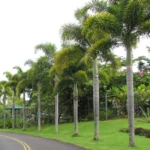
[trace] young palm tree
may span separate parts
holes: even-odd
[[[0,91],[3,103],[4,109],[4,117],[3,115],[4,121],[4,130],[6,127],[6,98],[10,95],[11,91],[11,89],[7,86],[6,82],[7,83],[6,81],[1,81],[0,84]]]
[[[14,130],[15,126],[15,101],[16,91],[16,87],[18,80],[18,75],[17,74],[13,75],[9,72],[4,72],[4,73],[6,76],[8,80],[8,83],[7,81],[6,86],[11,87],[12,95],[12,127]]]
[[[84,25],[86,29],[86,31],[90,34],[93,30],[95,27],[95,32],[101,32],[102,31],[110,34],[111,40],[115,40],[116,41],[114,45],[118,44],[123,45],[127,53],[127,92],[128,115],[129,121],[129,146],[133,146],[135,145],[134,138],[134,106],[133,81],[132,60],[132,50],[136,45],[141,35],[146,34],[150,32],[150,20],[149,22],[150,17],[150,13],[148,9],[150,5],[147,0],[143,1],[137,0],[117,0],[119,1],[115,1],[115,3],[109,4],[105,12],[101,12],[96,14],[96,15],[90,17],[85,21]],[[99,44],[95,42],[95,48],[97,48]]]
[[[18,83],[16,88],[17,92],[17,96],[21,97],[20,96],[20,93],[23,93],[23,130],[27,129],[26,128],[25,113],[25,89],[28,83],[28,81],[26,77],[26,75],[23,71],[19,66],[15,66],[15,67],[12,68],[15,69],[16,69],[19,75],[20,79],[19,78],[20,81]]]
[[[58,84],[58,88],[63,82],[72,83],[73,89],[73,104],[74,124],[74,136],[77,136],[78,134],[78,88],[77,84],[79,85],[84,81],[88,78],[87,77],[86,72],[82,69],[85,69],[85,66],[81,60],[84,54],[82,51],[84,50],[80,47],[75,45],[73,46],[66,47],[57,53],[55,59],[55,66],[58,73],[61,74],[62,77]],[[72,68],[74,69],[71,69]]]
[[[17,87],[17,93],[18,97],[22,92],[23,94],[23,130],[26,130],[26,120],[25,105],[26,99],[25,95],[27,91],[27,87],[31,84],[30,83],[26,76],[28,74],[24,73],[22,75],[23,78],[18,82]]]

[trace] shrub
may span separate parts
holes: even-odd
[[[3,120],[0,120],[0,128],[3,128]]]
[[[150,130],[146,132],[145,133],[145,137],[150,138]]]
[[[141,128],[135,128],[135,134],[137,135],[141,135],[141,136],[145,135],[146,131],[145,129]]]
[[[137,135],[144,136],[148,138],[150,138],[150,130],[141,128],[135,128],[135,134]],[[128,133],[130,131],[128,129],[122,128],[124,129],[120,129],[120,132]]]
[[[128,133],[130,131],[128,129],[124,128],[119,130],[121,131],[120,132]]]
[[[11,118],[7,118],[6,121],[6,128],[11,128],[12,126],[12,119]]]

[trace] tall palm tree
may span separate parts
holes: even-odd
[[[36,90],[37,91],[38,99],[38,131],[42,130],[41,129],[41,93],[42,87],[45,82],[47,82],[46,78],[47,78],[49,71],[49,70],[51,66],[49,63],[49,59],[45,56],[40,57],[37,61],[38,62],[34,62],[30,60],[29,60],[24,64],[28,64],[32,66],[32,67],[27,73],[27,77],[29,81],[30,82],[31,82],[33,90]]]
[[[136,45],[141,35],[148,34],[150,31],[150,27],[149,29],[150,23],[150,14],[149,9],[148,9],[150,5],[147,0],[143,1],[137,0],[117,0],[119,1],[115,1],[115,3],[109,4],[105,12],[101,12],[88,18],[85,22],[84,25],[88,33],[87,34],[92,32],[95,27],[95,33],[96,31],[100,33],[101,33],[101,31],[105,32],[109,34],[110,34],[111,40],[115,40],[114,44],[123,45],[127,53],[127,84],[127,97],[129,125],[129,146],[135,146],[134,137],[134,104],[133,81],[132,60],[132,51],[133,49]],[[95,42],[95,46],[98,47],[98,43],[96,44]]]
[[[87,32],[89,33],[88,37],[85,33],[82,28],[83,28],[83,23],[89,15],[88,12],[88,10],[93,8],[99,11],[105,10],[106,4],[105,2],[100,2],[96,0],[95,0],[85,6],[84,10],[80,9],[77,10],[75,14],[76,17],[79,22],[79,24],[72,24],[64,25],[61,30],[61,33],[62,39],[65,45],[66,44],[75,43],[81,46],[86,51],[88,51],[84,54],[87,56],[90,56],[86,58],[92,58],[93,62],[93,101],[94,121],[94,140],[98,140],[99,138],[99,77],[97,64],[99,56],[101,57],[99,58],[113,58],[111,53],[109,48],[110,48],[112,42],[110,42],[108,34],[101,32],[101,34],[97,34],[97,36],[92,36],[93,31],[95,33],[97,33],[93,30],[91,33]],[[98,49],[91,45],[98,39],[101,39],[101,42]],[[92,57],[88,54],[95,50]],[[98,7],[94,7],[97,6],[98,4]]]
[[[40,94],[41,90],[41,84],[40,80],[41,76],[39,76],[39,68],[36,62],[35,62],[31,60],[27,60],[25,63],[25,65],[30,65],[31,67],[30,71],[29,69],[27,73],[27,79],[28,77],[29,81],[31,81],[32,86],[33,90],[36,89],[38,97],[37,98],[38,102],[37,107],[38,105],[38,131],[41,131],[41,92]],[[41,70],[40,71],[41,73]]]
[[[35,52],[39,51],[40,49],[43,53],[44,52],[45,55],[48,59],[48,61],[51,66],[53,65],[53,61],[56,51],[56,46],[54,44],[48,43],[44,43],[46,44],[39,44],[35,46]],[[59,110],[58,103],[59,103],[58,100],[59,102],[58,97],[58,93],[56,93],[55,97],[54,95],[55,101],[55,130],[57,134],[58,130],[58,123],[59,113],[58,108]],[[54,82],[55,80],[55,84],[57,84],[57,78],[55,74]]]

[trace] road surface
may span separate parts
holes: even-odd
[[[43,138],[37,137],[26,135],[19,134],[9,133],[0,132],[0,150],[85,150],[85,149],[74,145],[61,142],[54,140]]]

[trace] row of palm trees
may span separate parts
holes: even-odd
[[[116,47],[123,46],[127,53],[126,61],[127,63],[127,103],[128,107],[129,129],[129,146],[135,146],[134,135],[134,104],[132,58],[132,53],[133,49],[137,44],[140,36],[145,35],[149,35],[150,29],[150,13],[149,9],[150,5],[149,0],[112,0],[108,2],[106,1],[92,0],[83,7],[76,10],[75,15],[77,23],[73,23],[67,24],[61,27],[62,49],[57,52],[55,45],[50,43],[40,44],[35,47],[36,53],[39,49],[43,51],[45,55],[39,58],[37,62],[33,62],[32,60],[28,60],[25,64],[32,66],[28,71],[24,73],[18,67],[18,73],[12,77],[8,72],[4,74],[9,78],[7,83],[12,91],[12,103],[14,109],[14,96],[24,93],[23,101],[25,102],[25,92],[31,92],[31,90],[36,90],[38,94],[38,129],[40,132],[41,126],[41,119],[40,115],[41,109],[40,110],[41,97],[40,93],[45,91],[51,88],[50,92],[54,93],[56,107],[55,108],[55,116],[56,132],[58,132],[58,96],[62,89],[70,83],[74,84],[73,85],[74,122],[74,135],[78,135],[78,87],[81,83],[89,80],[88,71],[90,65],[93,70],[93,96],[94,130],[94,140],[99,140],[99,99],[100,95],[99,90],[99,74],[98,65],[102,62],[107,62],[117,69],[117,60],[112,51]],[[14,119],[12,121],[12,126],[14,129]],[[12,112],[12,118],[14,118],[14,111]],[[25,123],[23,128],[25,129]]]
[[[77,14],[79,19],[83,19],[83,14],[86,19],[82,25],[83,29],[83,32],[88,39],[93,42],[91,46],[88,50],[89,53],[93,54],[94,58],[97,58],[97,54],[102,54],[103,51],[108,51],[108,49],[115,47],[120,45],[124,47],[127,53],[127,94],[128,113],[129,123],[129,146],[135,146],[134,137],[134,105],[133,82],[132,59],[132,52],[133,48],[137,45],[140,35],[148,35],[150,31],[150,28],[149,7],[150,6],[149,1],[131,0],[120,0],[112,1],[108,4],[107,2],[94,0],[83,8],[78,10]],[[94,9],[95,14],[90,17],[88,13],[89,9],[93,11]]]

